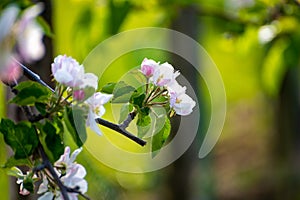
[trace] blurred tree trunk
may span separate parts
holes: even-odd
[[[46,51],[44,56],[42,59],[31,65],[24,63],[29,68],[36,73],[47,83],[51,85],[50,67],[53,59],[53,50],[52,39],[46,36],[44,38],[44,43]],[[37,199],[37,195],[33,195],[25,196],[19,195],[19,185],[16,184],[16,179],[14,178],[10,178],[10,199],[12,200],[19,199],[17,200],[26,199]],[[7,116],[12,119],[16,121],[20,121],[25,119],[25,117],[21,109],[12,104],[9,104],[7,108]],[[42,14],[41,15],[49,25],[52,31],[52,5],[51,0],[43,0],[44,6],[44,10]],[[10,90],[9,88],[7,91],[7,99],[9,99],[13,97],[13,95]],[[35,2],[35,3],[40,1],[32,1]]]
[[[300,183],[300,125],[299,121],[300,117],[300,82],[299,77],[300,71],[299,67],[289,67],[283,82],[282,87],[280,92],[279,103],[279,108],[277,118],[278,134],[274,141],[275,147],[275,163],[276,167],[275,176],[279,180],[276,180],[276,195],[277,199],[299,199],[300,197],[299,191]]]
[[[198,157],[198,153],[203,135],[198,130],[198,133],[188,150],[176,161],[172,165],[166,169],[168,174],[167,183],[168,191],[164,199],[180,200],[199,199],[207,198],[207,196],[213,197],[212,188],[207,188],[209,187],[211,178],[207,169],[209,159],[204,159],[200,160]],[[190,6],[178,8],[178,14],[172,22],[171,29],[181,32],[198,41],[201,22],[199,22],[196,8],[191,5]],[[195,122],[200,124],[198,129],[200,130],[203,124],[206,115],[202,112],[206,109],[202,109],[203,103],[200,92],[199,87],[201,83],[199,72],[189,63],[178,55],[172,54],[171,63],[178,68],[181,73],[190,83],[198,98],[198,101],[201,113],[201,122]],[[180,41],[172,35],[170,35],[171,46],[174,53],[178,49],[184,49],[197,64],[199,54],[196,50],[186,45],[184,41]],[[175,120],[172,120],[172,131],[176,131],[176,127],[180,122],[180,116],[176,116]],[[183,132],[189,132],[189,127],[184,127]],[[204,175],[200,173],[207,173],[205,180],[200,177]],[[176,152],[176,145],[174,148],[174,152]],[[176,133],[170,133],[174,135]]]

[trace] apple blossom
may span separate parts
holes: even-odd
[[[175,110],[176,114],[184,116],[188,115],[194,110],[192,110],[196,104],[194,100],[191,97],[184,93],[179,93],[179,94],[175,92],[171,92],[170,95],[170,106]]]
[[[159,67],[154,70],[153,79],[153,83],[158,86],[164,86],[170,83],[175,80],[175,78],[180,74],[177,70],[174,74],[174,69],[172,65],[166,62],[160,65],[159,66]]]
[[[43,37],[43,31],[40,25],[37,23],[36,18],[41,12],[43,8],[43,4],[42,3],[38,3],[33,6],[30,7],[25,10],[19,22],[18,23],[18,29],[17,40],[18,48],[20,55],[23,60],[27,62],[31,62],[39,59],[42,58],[45,52],[45,48],[42,41]]]
[[[102,133],[97,124],[95,120],[96,118],[100,118],[105,113],[105,109],[103,105],[107,103],[113,96],[114,95],[108,94],[104,94],[100,92],[98,92],[96,93],[88,99],[87,98],[86,102],[89,106],[89,110],[87,119],[86,124],[88,126],[93,130],[99,135],[102,135]]]
[[[155,70],[155,69],[159,67],[159,63],[158,63],[151,59],[144,58],[144,59],[141,65],[141,72],[148,78],[152,76]]]
[[[64,152],[64,153],[54,164],[57,173],[65,187],[72,188],[70,189],[75,189],[82,194],[86,193],[88,188],[88,184],[84,178],[86,176],[86,172],[85,168],[81,165],[76,163],[75,160],[78,155],[82,150],[82,147],[76,150],[70,155],[70,147],[66,146]],[[43,180],[39,187],[38,194],[44,194],[38,198],[40,200],[54,199],[58,200],[63,199],[61,192],[55,187],[51,187],[46,175],[44,175]],[[68,196],[70,200],[78,200],[78,193],[74,192],[68,192]]]
[[[84,70],[83,66],[79,64],[76,60],[71,57],[70,57],[59,55],[54,59],[54,63],[52,63],[51,67],[52,73],[57,82],[65,85],[71,87],[79,87],[83,82],[84,74]]]

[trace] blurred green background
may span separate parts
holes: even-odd
[[[116,80],[132,68],[138,66],[144,57],[152,58],[158,61],[168,61],[185,74],[198,93],[201,113],[201,121],[198,135],[193,144],[181,158],[171,165],[155,172],[140,174],[132,174],[115,171],[99,162],[85,149],[77,161],[87,167],[89,187],[88,194],[92,199],[148,200],[156,199],[300,199],[300,76],[299,72],[300,50],[300,2],[289,0],[162,0],[54,0],[46,2],[47,15],[54,34],[48,51],[53,50],[51,57],[61,54],[70,55],[81,63],[92,49],[106,39],[122,31],[145,27],[161,27],[174,29],[191,36],[203,46],[216,64],[224,82],[227,98],[227,114],[222,134],[212,152],[202,160],[197,155],[209,122],[210,112],[210,101],[206,86],[202,79],[189,70],[183,60],[166,52],[151,50],[135,52],[123,56],[112,64],[112,70],[108,70],[100,81],[100,87],[108,82]],[[144,150],[115,133],[103,128],[104,134],[117,144],[132,151],[138,152]],[[9,195],[7,178],[1,171],[1,192]],[[0,107],[1,115],[5,114],[6,103],[3,96]],[[0,159],[2,164],[5,157],[3,143],[1,143]],[[109,107],[105,119],[114,120]],[[38,66],[36,70],[49,71],[49,66]],[[98,144],[99,151],[105,151],[105,147]]]

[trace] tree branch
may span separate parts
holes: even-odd
[[[43,148],[39,142],[39,144],[38,149],[42,158],[43,162],[43,166],[48,169],[51,175],[55,181],[58,186],[60,190],[64,200],[69,200],[69,197],[67,193],[68,191],[66,186],[62,183],[54,169],[45,152]]]
[[[121,125],[118,125],[102,119],[101,118],[97,118],[96,121],[98,123],[101,125],[105,126],[120,133],[126,137],[130,139],[143,147],[146,143],[147,142],[133,135],[127,131],[125,130],[127,129],[122,128]]]

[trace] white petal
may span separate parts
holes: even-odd
[[[95,120],[95,119],[94,115],[95,116],[90,110],[89,112],[86,123],[87,123],[87,127],[88,126],[99,135],[102,136],[102,133]]]
[[[81,148],[75,150],[72,154],[70,158],[70,163],[73,163],[78,155],[82,150],[82,146]]]
[[[83,88],[88,87],[93,87],[96,91],[98,87],[98,77],[94,74],[90,73],[86,73],[85,75],[84,73],[83,84],[79,87]]]
[[[15,6],[11,6],[3,10],[3,11],[1,15],[0,22],[0,42],[9,34],[12,27],[15,22],[17,16],[19,12],[19,9]]]

